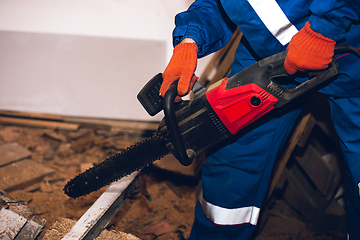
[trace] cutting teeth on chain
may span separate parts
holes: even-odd
[[[120,152],[106,159],[100,163],[80,174],[67,183],[64,188],[64,192],[70,197],[75,198],[86,195],[99,189],[130,174],[135,171],[139,170],[149,165],[153,162],[163,157],[168,154],[165,141],[157,132],[153,136],[135,144]]]

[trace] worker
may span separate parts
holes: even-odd
[[[231,69],[230,77],[261,59],[286,50],[288,51],[284,65],[288,74],[295,74],[299,71],[326,69],[333,57],[340,57],[334,54],[335,44],[348,44],[360,48],[360,0],[295,0],[287,1],[265,0],[195,0],[186,11],[175,16],[175,28],[173,32],[173,54],[163,74],[163,83],[159,92],[163,96],[172,82],[178,79],[178,96],[184,96],[189,92],[196,79],[195,72],[198,59],[219,50],[227,44],[238,26],[243,36],[237,49]],[[276,156],[289,133],[302,107],[296,104],[280,114],[270,112],[266,119],[241,135],[237,140],[220,149],[214,149],[207,157],[202,169],[202,191],[195,209],[195,218],[189,239],[249,239],[257,224],[260,212],[267,190]],[[345,164],[348,199],[347,204],[347,232],[350,240],[360,239],[360,201],[358,184],[360,183],[360,76],[359,72],[360,60],[352,54],[339,58],[339,73],[335,81],[321,89],[320,92],[326,94],[331,110],[331,118],[338,134]],[[306,81],[297,77],[296,81]]]

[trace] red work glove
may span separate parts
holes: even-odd
[[[175,47],[173,53],[168,65],[163,73],[163,81],[162,85],[160,89],[160,95],[164,97],[166,92],[170,86],[173,82],[179,79],[178,88],[178,95],[183,96],[187,94],[191,89],[195,82],[199,78],[194,75],[197,64],[197,60],[198,48],[196,43],[181,43]],[[179,98],[175,100],[179,101]]]
[[[311,29],[308,21],[305,26],[298,33],[294,35],[289,44],[287,48],[288,53],[286,58],[284,64],[285,69],[288,74],[293,74],[298,71],[315,70],[322,70],[328,67],[329,64],[332,60],[333,54],[334,56],[335,41],[320,34]]]

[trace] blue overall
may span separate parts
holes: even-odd
[[[224,47],[230,39],[235,28],[239,27],[244,35],[236,51],[231,76],[261,59],[285,50],[292,36],[309,21],[313,30],[342,44],[348,44],[360,48],[360,0],[293,0],[289,1],[263,0],[197,0],[184,12],[177,15],[175,19],[176,28],[173,33],[173,41],[176,46],[184,37],[195,39],[199,49],[198,57],[203,57]],[[202,177],[203,189],[195,210],[195,219],[189,239],[248,239],[256,227],[259,214],[268,186],[275,158],[278,152],[288,135],[301,109],[301,102],[271,112],[241,134],[237,140],[220,149],[215,149],[208,157],[203,166]],[[346,179],[348,193],[347,230],[351,239],[360,239],[360,199],[359,195],[360,169],[360,60],[352,55],[339,58],[339,74],[336,80],[319,91],[328,96],[331,112],[331,117],[339,137],[341,148],[345,159]]]

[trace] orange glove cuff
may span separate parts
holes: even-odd
[[[190,90],[193,84],[193,78],[195,70],[196,70],[197,62],[198,47],[197,47],[196,43],[182,43],[174,47],[173,55],[168,65],[163,73],[163,81],[162,85],[160,89],[160,95],[164,96],[170,85],[179,78],[178,89],[178,95],[183,96],[187,94]]]
[[[289,74],[293,74],[297,71],[316,70],[321,70],[327,68],[332,59],[336,42],[335,41],[320,34],[312,30],[310,26],[309,22],[307,22],[304,27],[296,34],[292,38],[287,49],[288,53],[284,63],[285,69]]]

